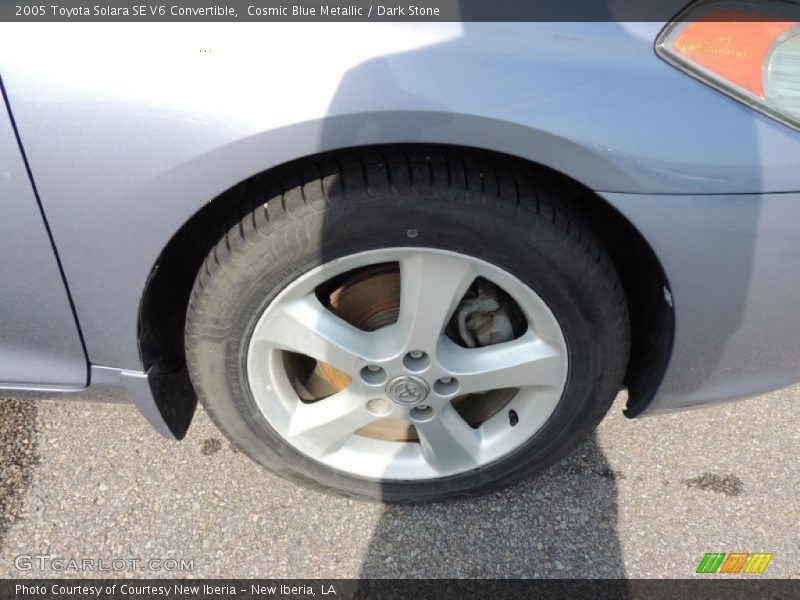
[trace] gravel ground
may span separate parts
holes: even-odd
[[[192,571],[136,570],[118,574],[132,576],[269,577],[690,577],[706,551],[773,552],[774,558],[763,576],[800,578],[800,390],[799,386],[751,400],[674,415],[628,421],[621,414],[623,396],[589,442],[538,479],[484,498],[417,507],[399,507],[334,498],[299,488],[267,473],[232,448],[201,411],[184,442],[161,440],[131,406],[70,401],[0,401],[0,574],[7,576],[92,576],[92,572],[17,570],[14,557],[33,554],[95,560],[173,558],[193,559]]]

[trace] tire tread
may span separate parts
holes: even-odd
[[[604,379],[602,389],[620,385],[626,368],[630,337],[626,299],[611,260],[597,237],[568,198],[559,189],[547,172],[478,153],[451,148],[411,147],[370,148],[345,152],[306,162],[300,169],[257,177],[245,187],[243,197],[199,271],[189,300],[186,318],[185,340],[187,366],[199,399],[208,415],[231,439],[240,450],[255,458],[223,425],[199,382],[198,350],[205,338],[221,335],[221,331],[209,331],[207,319],[209,304],[216,301],[210,291],[213,281],[236,261],[238,254],[270,237],[289,234],[288,226],[310,214],[335,209],[341,205],[374,202],[376,198],[390,198],[397,203],[419,195],[466,205],[476,205],[518,218],[533,218],[546,224],[569,252],[580,258],[580,273],[589,293],[607,297],[614,313],[606,316],[619,356],[602,375]],[[281,475],[308,487],[349,497],[355,495],[322,484],[298,473],[282,471]],[[595,404],[595,413],[585,420],[586,433],[599,423],[613,400],[612,393],[607,401]],[[484,493],[492,486],[481,486],[477,493]],[[564,449],[557,454],[564,455],[569,449]]]

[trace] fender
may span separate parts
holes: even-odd
[[[501,151],[548,166],[597,191],[625,193],[744,193],[800,189],[799,136],[675,70],[655,56],[652,44],[662,24],[576,23],[344,24],[286,23],[184,24],[142,45],[136,24],[114,23],[100,28],[87,24],[18,23],[0,28],[0,64],[9,99],[74,300],[91,364],[141,372],[137,340],[137,316],[142,292],[157,258],[174,233],[204,205],[246,178],[288,161],[324,151],[364,144],[403,142],[455,144]],[[688,136],[680,122],[701,124]]]

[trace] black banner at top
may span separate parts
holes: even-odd
[[[86,22],[164,22],[177,21],[214,22],[316,22],[356,21],[423,22],[450,21],[473,22],[520,21],[528,22],[545,21],[549,22],[568,21],[606,22],[623,21],[664,22],[671,20],[689,4],[689,0],[413,0],[407,1],[333,0],[193,0],[178,2],[159,0],[71,0],[15,1],[0,0],[0,22],[56,22],[63,21]],[[732,8],[721,18],[739,20],[742,6],[768,7],[768,12],[781,19],[796,18],[800,5],[794,0],[725,0]],[[720,5],[719,0],[711,0],[714,5]]]

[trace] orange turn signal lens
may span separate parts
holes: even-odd
[[[775,0],[746,1],[740,0],[702,0],[692,5],[660,34],[656,48],[660,56],[682,70],[727,94],[795,128],[800,128],[800,113],[797,109],[800,98],[800,65],[797,48],[800,37],[800,4]]]
[[[707,20],[688,23],[673,41],[673,50],[687,59],[732,83],[760,97],[764,98],[764,70],[769,52],[775,42],[785,33],[798,24],[794,22],[780,22],[764,20],[754,21],[754,16],[739,12],[708,13]]]

